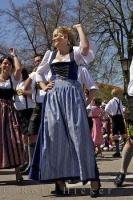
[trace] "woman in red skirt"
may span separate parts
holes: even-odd
[[[13,168],[15,168],[16,178],[17,183],[21,183],[23,179],[19,171],[19,167],[23,162],[23,146],[22,137],[18,120],[17,114],[13,105],[13,103],[12,99],[14,94],[14,90],[21,76],[21,66],[16,55],[15,56],[15,51],[14,49],[10,49],[11,56],[3,56],[0,60],[0,66],[1,70],[0,77],[0,169]]]

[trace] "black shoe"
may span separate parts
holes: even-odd
[[[93,198],[99,197],[100,192],[99,194],[100,187],[99,189],[95,189],[97,190],[90,189],[90,196]]]
[[[23,182],[23,177],[18,177],[20,178],[16,178],[16,181],[17,185],[21,185]]]
[[[16,174],[16,181],[17,185],[21,185],[23,181],[23,178],[20,171],[19,170]]]
[[[120,172],[119,172],[115,179],[114,178],[114,183],[117,187],[121,187],[125,179],[125,174]]]
[[[65,186],[64,189],[60,189],[59,185],[56,183],[55,186],[55,190],[50,192],[52,193],[50,194],[60,195],[58,196],[62,195],[60,196],[65,195],[67,194],[67,188]]]
[[[121,158],[121,154],[119,153],[115,153],[111,156],[114,158]]]
[[[84,181],[83,180],[82,184],[85,185],[88,183],[88,180]]]
[[[99,192],[101,187],[101,183],[99,179],[98,182],[98,188],[96,189],[90,188],[90,196],[93,198],[99,197],[100,193],[101,192]]]

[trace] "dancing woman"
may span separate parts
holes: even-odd
[[[93,54],[89,47],[89,43],[83,31],[81,24],[78,24],[73,27],[77,30],[80,40],[80,45],[76,47],[74,44],[74,39],[72,29],[65,27],[59,27],[54,30],[53,35],[53,39],[54,51],[47,51],[37,71],[38,75],[37,78],[43,90],[47,92],[46,97],[44,98],[41,124],[39,134],[29,178],[45,182],[56,182],[56,188],[55,192],[63,194],[65,187],[65,180],[80,180],[84,184],[91,180],[91,190],[90,195],[94,197],[98,196],[100,187],[99,174],[96,163],[95,156],[95,151],[89,128],[86,109],[83,96],[83,92],[80,84],[77,80],[78,66],[89,63],[93,58]],[[44,83],[42,77],[40,76],[49,71],[49,66],[52,74],[52,81]]]

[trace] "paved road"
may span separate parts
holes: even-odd
[[[55,189],[54,188],[54,185],[50,184],[45,185],[41,184],[39,184],[30,180],[29,181],[27,176],[24,176],[24,180],[23,185],[19,186],[16,185],[14,171],[12,170],[1,170],[0,173],[0,200],[55,200],[53,199],[60,200],[79,200],[83,199],[84,200],[91,199],[89,195],[89,190],[90,186],[89,182],[86,186],[82,186],[81,182],[73,185],[68,184],[67,186],[69,187],[70,195],[62,197],[54,197],[56,196],[50,194],[51,190]],[[130,164],[126,181],[123,187],[121,188],[115,188],[114,184],[113,183],[113,179],[115,176],[120,167],[120,163],[121,159],[111,158],[112,152],[104,152],[104,156],[103,158],[99,158],[97,159],[100,172],[101,182],[102,183],[101,196],[96,199],[101,200],[114,200],[114,199],[118,200],[122,199],[123,200],[128,200],[133,199],[133,182],[132,165],[132,161]]]

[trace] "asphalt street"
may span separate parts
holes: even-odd
[[[67,184],[69,194],[64,196],[56,196],[53,194],[51,194],[51,191],[54,190],[54,184],[40,184],[31,180],[28,179],[28,176],[24,176],[24,180],[22,184],[23,185],[16,185],[14,170],[12,169],[10,170],[0,170],[0,200],[52,200],[56,199],[57,200],[79,200],[84,199],[82,200],[92,199],[89,195],[90,188],[90,184],[88,181],[88,184],[84,186],[80,183],[72,184]],[[129,167],[128,172],[126,179],[122,188],[116,188],[114,184],[113,185],[113,180],[119,170],[121,161],[121,158],[112,158],[112,156],[113,152],[104,152],[102,157],[98,157],[97,160],[100,173],[101,182],[102,186],[100,192],[100,197],[99,197],[95,199],[102,200],[114,200],[114,199],[118,200],[122,199],[123,200],[128,200],[133,199],[133,182],[132,165],[133,163],[131,162]]]

